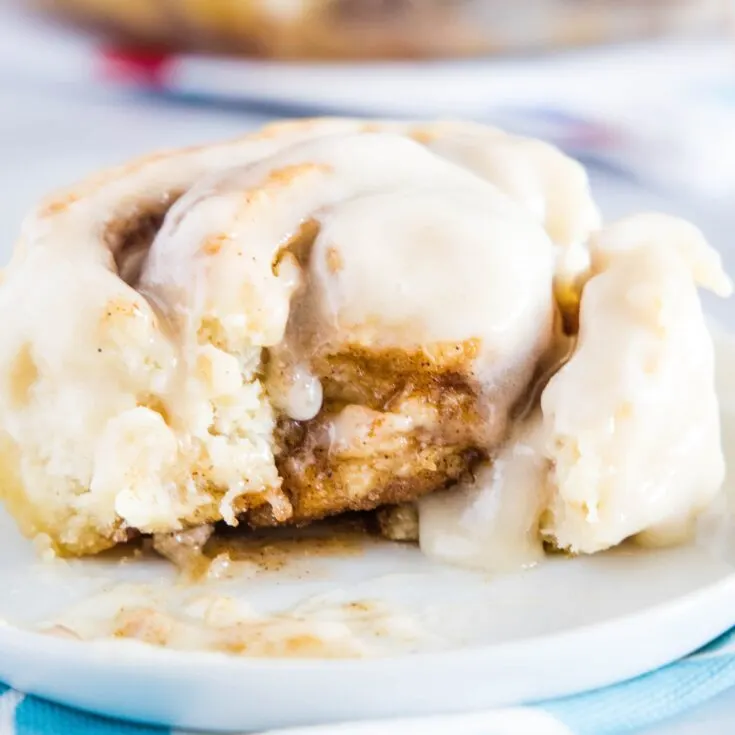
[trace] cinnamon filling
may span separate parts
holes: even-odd
[[[168,212],[179,197],[180,193],[169,192],[156,201],[142,202],[128,216],[115,219],[108,223],[105,232],[104,239],[113,254],[119,277],[134,288],[138,283],[146,257],[155,238],[162,226]]]

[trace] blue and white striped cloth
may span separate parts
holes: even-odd
[[[307,729],[314,735],[387,735],[413,733],[424,735],[513,735],[532,732],[536,735],[623,735],[637,732],[679,714],[735,686],[735,628],[696,653],[656,671],[624,683],[582,695],[507,710],[464,716],[432,718],[420,721],[401,721],[335,726]],[[131,724],[83,713],[30,696],[26,696],[0,684],[0,735],[185,735],[179,732],[175,734],[169,729]]]

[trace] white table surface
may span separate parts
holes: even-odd
[[[0,69],[0,260],[4,262],[8,256],[22,217],[39,196],[55,186],[67,183],[102,165],[122,161],[130,156],[159,147],[168,147],[232,135],[263,121],[263,117],[231,112],[216,112],[88,89],[19,85],[17,79],[4,78]],[[723,251],[729,271],[735,274],[735,248],[728,247],[728,233],[734,231],[735,215],[726,212],[735,208],[693,201],[690,197],[675,202],[671,196],[656,195],[630,182],[593,172],[594,187],[606,213],[617,215],[635,210],[656,208],[680,213],[696,221]],[[731,691],[677,719],[649,731],[646,735],[717,735],[735,731],[735,691]]]

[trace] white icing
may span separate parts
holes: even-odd
[[[546,233],[520,208],[490,184],[427,152],[422,146],[396,134],[372,134],[336,136],[297,145],[241,171],[229,171],[204,181],[181,200],[154,243],[140,285],[176,313],[184,313],[188,324],[198,325],[204,317],[213,315],[225,325],[244,312],[249,318],[231,330],[231,337],[270,347],[283,341],[294,291],[292,275],[286,281],[270,267],[286,240],[310,217],[320,226],[306,270],[312,296],[301,308],[309,308],[308,342],[408,348],[476,339],[481,344],[489,381],[514,365],[538,343],[539,325],[550,324],[552,304],[549,286],[553,275],[553,250]],[[218,257],[207,263],[201,255],[203,243],[214,234],[227,238]],[[385,160],[401,161],[400,167],[385,166]],[[249,200],[242,192],[263,191]]]
[[[370,457],[377,445],[385,452],[399,448],[408,433],[412,431],[415,425],[410,416],[378,412],[362,406],[350,405],[345,408],[327,424],[330,452],[341,457]]]
[[[295,420],[304,421],[314,418],[321,408],[323,395],[322,387],[319,378],[312,374],[308,366],[302,363],[293,368],[289,375],[290,383],[285,392],[284,410],[288,416]]]
[[[479,468],[473,480],[445,492],[428,495],[419,501],[420,549],[430,557],[461,566],[503,572],[533,565],[542,559],[544,552],[539,530],[539,519],[547,501],[545,483],[547,465],[540,451],[543,439],[541,420],[539,413],[517,427],[513,435],[491,463]]]
[[[605,550],[634,535],[645,544],[675,543],[691,530],[693,520],[709,506],[722,486],[725,468],[720,439],[720,423],[712,339],[704,319],[696,287],[699,283],[726,297],[733,289],[717,254],[692,225],[661,215],[639,215],[604,228],[591,245],[592,272],[582,294],[579,337],[569,361],[551,377],[541,396],[541,412],[531,417],[495,458],[493,466],[479,470],[476,480],[451,493],[427,498],[420,503],[420,533],[422,549],[432,556],[464,565],[493,569],[522,566],[539,557],[540,534],[562,548],[585,554]],[[723,390],[724,407],[730,407],[728,392]]]
[[[696,289],[697,282],[727,296],[732,288],[716,254],[692,226],[669,217],[640,215],[604,229],[592,246],[593,274],[583,293],[579,342],[570,360],[550,381],[541,398],[547,434],[545,453],[554,466],[549,479],[555,490],[543,531],[562,547],[589,553],[607,548],[645,530],[650,540],[660,527],[662,535],[699,513],[710,503],[723,482],[724,462],[721,447],[718,403],[715,390],[713,346]]]

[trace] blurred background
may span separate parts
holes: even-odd
[[[98,167],[155,148],[182,145],[237,134],[275,117],[323,114],[477,119],[552,141],[588,165],[596,191],[608,216],[652,208],[679,213],[696,221],[725,254],[731,273],[735,266],[735,136],[735,0],[0,0],[0,223],[3,227],[0,256],[5,261],[25,211],[48,189],[73,180]]]

